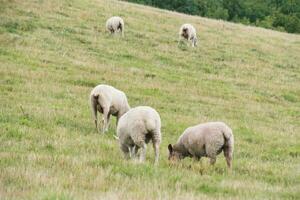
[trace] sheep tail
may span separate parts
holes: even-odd
[[[99,95],[95,94],[92,94],[90,99],[91,107],[93,115],[93,116],[95,123],[97,129],[97,111],[98,99]]]
[[[123,37],[124,35],[124,22],[119,22],[119,28],[122,34]]]
[[[232,155],[233,151],[234,145],[234,137],[232,133],[232,130],[229,128],[224,131],[223,132],[223,136],[225,141],[224,148],[229,150],[229,151]]]
[[[93,94],[93,96],[92,94],[93,98],[97,100],[99,98],[99,94]]]
[[[223,136],[225,140],[225,143],[223,149],[225,158],[226,158],[227,165],[230,170],[232,166],[233,153],[234,149],[234,138],[232,132],[232,131],[228,126],[223,132]]]

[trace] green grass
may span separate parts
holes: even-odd
[[[107,0],[21,1],[0,0],[0,193],[0,199],[277,199],[300,199],[300,36],[203,18],[190,16],[127,3]],[[161,114],[163,140],[161,146],[161,159],[158,167],[153,166],[154,156],[150,144],[145,165],[124,160],[113,135],[115,131],[115,118],[107,135],[96,134],[89,106],[88,97],[92,88],[99,83],[109,84],[126,92],[131,106],[146,105],[154,107]],[[215,166],[210,166],[207,158],[199,162],[187,159],[172,165],[167,159],[167,145],[175,142],[186,127],[203,122],[222,120],[232,127],[235,137],[234,167],[231,173],[227,172],[224,157],[220,155]],[[177,41],[179,26],[187,22],[194,24],[198,32],[199,47],[192,49]],[[105,31],[105,20],[112,15],[121,15],[126,21],[125,37],[111,36]]]

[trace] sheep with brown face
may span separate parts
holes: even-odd
[[[120,118],[119,123],[117,127],[117,134],[119,141],[121,149],[126,157],[135,157],[136,153],[137,153],[138,149],[141,149],[140,158],[140,162],[143,162],[145,160],[147,143],[152,141],[155,154],[155,164],[158,164],[159,154],[159,148],[161,140],[161,120],[159,115],[156,110],[150,107],[146,106],[139,106],[131,109],[127,112]]]
[[[197,45],[197,38],[196,29],[190,24],[184,24],[180,27],[179,34],[179,42],[182,39],[184,39],[188,41],[191,41],[192,47],[198,46]]]
[[[198,160],[202,157],[206,157],[210,158],[210,163],[213,164],[216,162],[216,156],[223,151],[225,156],[228,168],[231,168],[232,164],[232,160],[234,147],[234,137],[232,131],[225,123],[221,122],[211,122],[202,124],[187,128],[179,138],[175,145],[168,144],[169,154],[169,160],[173,160],[182,159],[186,157],[192,157]]]
[[[130,109],[125,93],[111,86],[102,84],[97,86],[91,91],[90,96],[90,102],[96,128],[98,131],[97,112],[103,113],[103,120],[104,124],[103,126],[102,133],[106,132],[108,129],[111,114],[112,115],[117,117],[117,125],[120,118],[120,117]]]
[[[122,36],[124,36],[124,21],[121,17],[117,16],[114,16],[110,18],[106,21],[106,29],[112,34],[119,32],[121,32]]]

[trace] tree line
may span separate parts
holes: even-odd
[[[289,32],[290,33],[300,33],[300,0],[126,0],[126,1],[143,4],[174,11],[211,18],[220,19],[228,21],[236,22],[248,25],[253,25],[276,30]]]

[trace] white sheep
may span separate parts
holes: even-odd
[[[97,111],[104,114],[103,115],[103,121],[104,123],[102,133],[106,132],[108,129],[110,119],[110,115],[116,116],[117,118],[117,125],[120,118],[120,117],[130,109],[125,93],[111,86],[102,84],[97,86],[91,91],[90,95],[90,99],[91,107],[94,118],[95,125],[97,130],[98,130],[97,124]]]
[[[187,128],[179,138],[175,145],[168,144],[169,154],[169,160],[182,159],[185,157],[192,157],[198,159],[198,160],[202,157],[209,157],[212,165],[216,162],[216,156],[223,151],[225,156],[228,168],[231,168],[234,146],[234,137],[232,131],[225,123],[221,122],[211,122],[202,124]]]
[[[131,109],[120,118],[117,128],[117,134],[119,139],[120,147],[126,157],[134,157],[136,154],[139,148],[141,148],[140,158],[139,159],[141,163],[145,160],[146,152],[146,145],[151,139],[152,141],[155,154],[155,164],[158,164],[159,154],[159,147],[161,140],[161,120],[159,115],[156,110],[150,107],[146,106],[140,106]]]
[[[118,16],[114,16],[110,18],[106,21],[106,28],[111,34],[115,33],[119,31],[121,32],[122,36],[124,36],[124,22],[122,18]]]
[[[179,36],[179,42],[182,38],[188,40],[186,41],[191,41],[192,47],[198,46],[197,45],[197,40],[196,29],[190,24],[184,24],[180,27]]]

